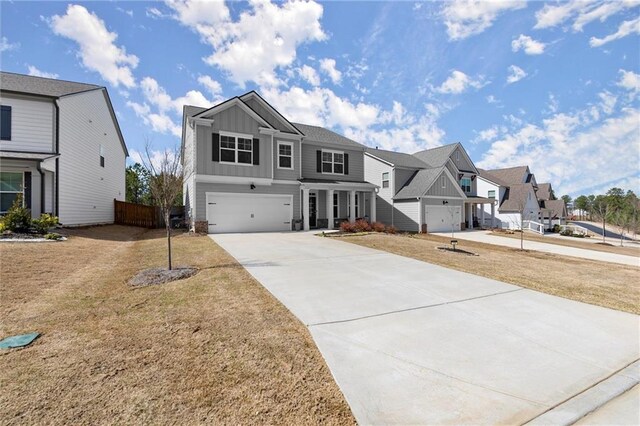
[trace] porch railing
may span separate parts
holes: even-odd
[[[529,230],[543,235],[544,233],[544,225],[541,223],[533,221],[528,220],[524,220],[526,221],[523,221],[523,230]]]

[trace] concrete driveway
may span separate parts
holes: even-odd
[[[539,293],[508,284],[444,268],[423,262],[306,233],[216,235],[211,237],[232,255],[261,283],[308,327],[359,423],[367,424],[521,424],[561,409],[577,395],[596,395],[568,408],[577,418],[614,398],[639,383],[640,370],[635,362],[639,359],[639,317]],[[584,392],[607,384],[607,392]]]

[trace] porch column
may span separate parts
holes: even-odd
[[[376,192],[371,190],[370,195],[371,193],[370,210],[370,218],[371,222],[375,222],[377,221],[376,212],[376,207],[377,203]]]
[[[484,224],[485,217],[484,204],[481,204],[481,216],[480,221],[481,221],[480,226],[482,229],[485,225]]]
[[[332,189],[328,190],[327,189],[326,210],[326,215],[328,219],[328,229],[331,229],[330,230],[334,228],[334,210],[333,208],[334,190]]]
[[[548,229],[551,230],[552,228],[552,216],[551,212],[549,212],[548,223]]]
[[[303,209],[303,229],[306,231],[310,230],[309,206],[309,189],[303,189],[303,197],[302,201]]]
[[[495,220],[495,202],[492,202],[491,207],[491,227],[494,228],[496,227]]]
[[[350,200],[349,222],[355,222],[356,218],[356,192],[357,191],[353,190],[349,192]]]
[[[468,228],[466,229],[473,229],[473,204],[469,202],[468,207],[469,207],[467,216]]]

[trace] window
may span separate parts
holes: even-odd
[[[460,153],[461,152],[457,151],[456,150],[455,157],[456,162],[458,162],[460,158]]]
[[[286,143],[278,142],[278,168],[287,169],[293,169],[293,145],[290,143]]]
[[[103,144],[102,146],[100,143],[99,148],[100,166],[104,168],[105,166],[105,157]]]
[[[24,183],[23,180],[23,173],[19,172],[0,172],[0,212],[7,212],[12,205],[19,194],[23,194]]]
[[[235,137],[232,136],[220,135],[220,160],[223,162],[236,162],[235,155]]]
[[[447,176],[443,175],[441,177],[441,184],[442,188],[446,188],[446,177]]]
[[[460,185],[464,192],[466,193],[470,193],[471,191],[471,179],[469,178],[462,178],[460,181]]]
[[[359,195],[357,192],[355,195],[355,214],[356,218],[360,217],[359,206]],[[351,198],[350,194],[347,194],[347,214],[350,215],[350,210]]]
[[[488,193],[488,198],[490,198],[495,199],[495,195],[496,191],[494,190],[489,190]]]
[[[388,188],[389,186],[389,172],[385,172],[383,173],[382,174],[382,187],[384,188]]]
[[[237,162],[243,164],[252,164],[252,139],[242,138],[237,138]]]
[[[326,151],[322,151],[322,173],[344,174],[344,153],[340,152]]]
[[[339,194],[335,192],[334,191],[333,198],[333,215],[334,219],[339,217]]]
[[[253,142],[251,138],[233,135],[220,134],[220,161],[228,163],[246,164],[250,165],[253,164]]]
[[[1,108],[0,136],[0,140],[11,140],[12,115],[12,107],[10,106],[2,105]]]

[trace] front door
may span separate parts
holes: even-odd
[[[312,229],[313,228],[317,227],[317,194],[313,193],[312,192],[309,196],[309,225]]]

